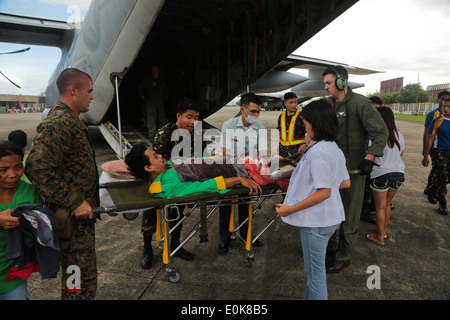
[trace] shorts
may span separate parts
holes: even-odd
[[[0,300],[30,300],[30,295],[27,289],[27,283],[26,281],[14,289],[10,291],[4,293],[0,293]]]
[[[385,174],[370,180],[370,184],[369,184],[371,189],[378,192],[383,192],[389,190],[389,189],[394,190],[399,190],[404,183],[405,179],[404,177],[404,173],[400,172],[390,172],[392,173]]]

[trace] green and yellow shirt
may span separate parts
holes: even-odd
[[[165,172],[159,175],[150,186],[149,192],[153,197],[160,198],[182,197],[184,196],[201,194],[219,192],[217,193],[223,194],[229,191],[231,189],[226,189],[224,178],[221,176],[201,182],[201,181],[184,182],[174,169],[170,168]]]

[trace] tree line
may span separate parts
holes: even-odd
[[[381,95],[380,92],[376,92],[367,96],[368,97],[375,96],[379,96],[383,100],[383,104],[406,103],[415,103],[430,102],[430,96],[429,92],[423,89],[420,83],[412,83],[408,84],[401,88],[399,92],[391,92]],[[435,97],[432,102],[436,102],[437,98]]]

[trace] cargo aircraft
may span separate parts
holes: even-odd
[[[175,120],[177,101],[186,96],[196,99],[201,108],[201,119],[205,118],[219,110],[235,97],[249,91],[268,93],[291,89],[300,96],[309,97],[324,95],[320,74],[320,70],[337,63],[290,54],[358,1],[356,0],[317,0],[308,1],[286,0],[93,0],[81,25],[61,20],[0,12],[0,42],[5,42],[60,47],[62,54],[61,59],[50,79],[45,93],[46,107],[45,116],[59,98],[55,80],[62,70],[71,66],[89,73],[93,79],[94,97],[89,111],[79,116],[85,124],[98,126],[103,135],[120,159],[136,140],[149,143],[147,131],[143,129],[145,116],[145,103],[137,91],[138,85],[151,74],[151,67],[156,64],[167,82],[170,94],[165,106],[167,120]],[[308,78],[287,71],[292,68],[305,68],[310,70]],[[367,74],[377,72],[345,65],[350,73]]]

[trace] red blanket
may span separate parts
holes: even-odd
[[[257,158],[253,159],[246,157],[241,159],[242,160],[248,173],[254,181],[261,185],[276,184],[282,188],[286,192],[288,188],[289,183],[289,179],[272,179],[270,176],[270,168],[266,160],[262,158]]]

